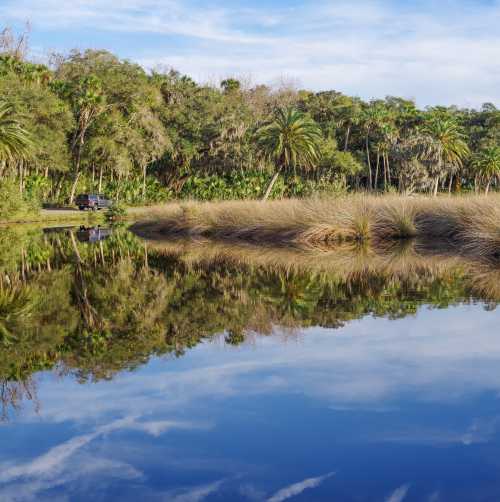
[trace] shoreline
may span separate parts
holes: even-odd
[[[449,243],[462,254],[494,259],[500,258],[500,196],[469,196],[449,198],[352,195],[340,198],[292,199],[265,202],[259,201],[234,201],[210,203],[187,203],[174,207],[156,208],[134,223],[130,228],[136,235],[147,239],[188,238],[240,243],[249,243],[255,245],[332,247],[348,242],[370,242],[378,244],[416,238],[431,242]]]

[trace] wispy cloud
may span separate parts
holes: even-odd
[[[281,489],[269,498],[267,502],[281,502],[295,496],[300,494],[306,490],[318,487],[322,483],[327,479],[331,477],[336,473],[331,472],[324,475],[317,477],[305,479],[299,482],[292,484]]]
[[[180,494],[178,490],[173,494],[169,494],[167,499],[173,502],[198,502],[202,500],[211,494],[217,492],[225,480],[218,480],[218,481],[211,483],[194,487],[187,490],[181,492]]]
[[[53,34],[74,33],[73,43],[79,46],[92,45],[94,33],[123,35],[123,42],[113,42],[122,55],[136,59],[146,66],[171,65],[202,80],[233,74],[253,75],[258,81],[270,81],[281,75],[295,77],[306,87],[316,89],[333,88],[368,98],[394,94],[417,98],[420,104],[453,103],[476,106],[485,101],[500,102],[500,35],[498,29],[500,18],[500,3],[465,0],[450,0],[446,2],[377,0],[297,2],[291,7],[278,0],[261,7],[248,7],[238,3],[176,0],[126,0],[118,4],[111,0],[76,0],[62,10],[57,0],[3,0],[0,15],[7,23],[31,19],[35,30],[41,30],[36,43],[52,47]]]
[[[4,501],[33,500],[40,500],[42,493],[52,488],[65,485],[91,477],[104,477],[109,480],[115,477],[122,479],[138,479],[142,477],[142,472],[128,463],[107,458],[97,457],[89,453],[87,446],[100,437],[121,430],[138,430],[154,436],[158,436],[170,429],[189,429],[198,428],[198,425],[190,422],[168,421],[141,421],[140,417],[130,416],[100,426],[90,433],[79,435],[51,448],[45,453],[27,462],[10,463],[0,466],[0,500]],[[196,502],[202,498],[188,498],[184,500]]]
[[[408,492],[410,486],[408,483],[397,488],[386,498],[386,502],[402,502],[405,498]]]

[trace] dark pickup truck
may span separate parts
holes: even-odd
[[[95,211],[104,208],[109,208],[113,202],[101,194],[79,194],[76,198],[75,202],[79,209],[83,211],[83,210],[88,209]]]

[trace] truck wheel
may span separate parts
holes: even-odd
[[[84,206],[79,206],[79,210],[82,211],[84,211],[85,207],[84,209]]]

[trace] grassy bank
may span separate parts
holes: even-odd
[[[20,213],[4,217],[0,216],[0,225],[27,224],[35,223],[40,224],[69,223],[79,223],[88,225],[99,224],[107,221],[108,211],[102,211],[97,212],[87,211],[81,211],[69,208],[64,208],[56,209],[43,209],[36,211],[25,213]],[[145,206],[141,207],[132,207],[124,209],[124,214],[116,219],[130,221],[138,220],[148,218],[158,206],[152,206],[150,207]],[[179,208],[178,204],[170,206],[162,205],[162,209],[164,212],[166,207],[172,207]]]
[[[217,203],[194,203],[179,205],[158,206],[144,213],[143,220],[131,228],[142,237],[157,238],[183,236],[278,245],[332,246],[343,242],[370,241],[381,243],[388,241],[413,238],[457,248],[463,254],[498,258],[500,254],[500,196],[481,197],[477,196],[439,198],[355,195],[347,197],[273,201],[269,202],[251,201],[240,201]]]

